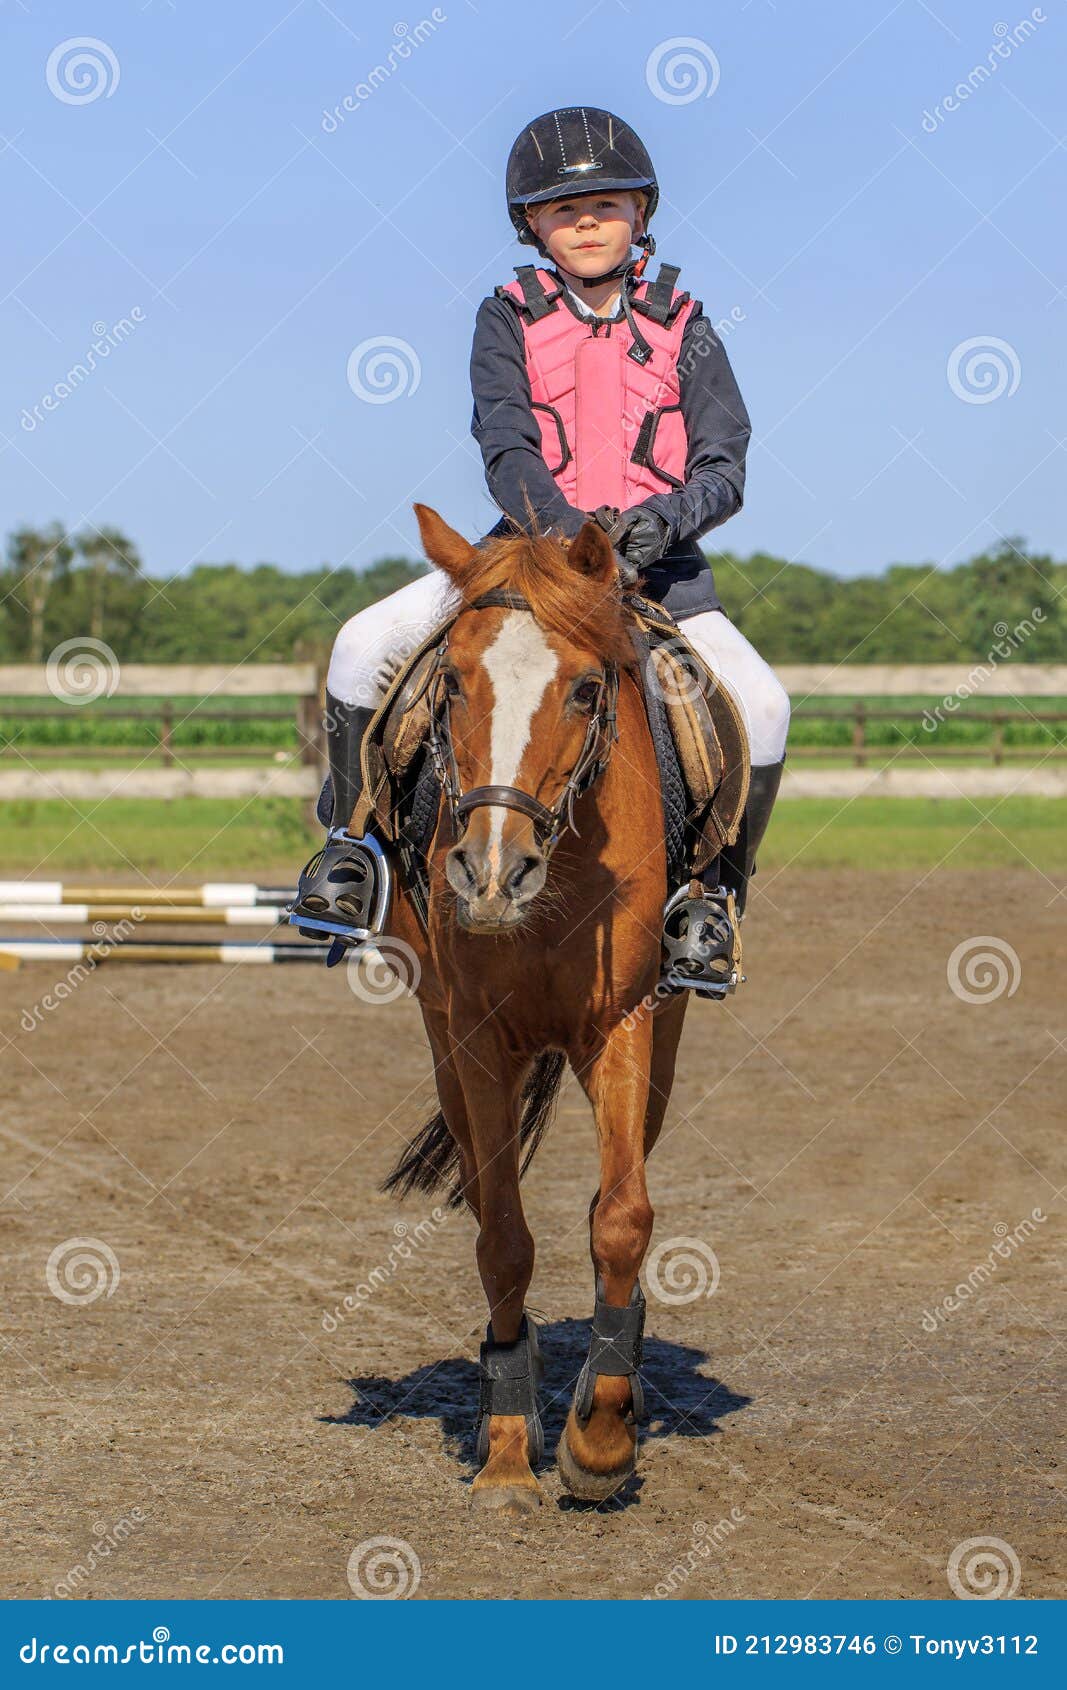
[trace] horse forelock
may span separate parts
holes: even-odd
[[[632,667],[635,661],[630,635],[633,617],[622,600],[616,578],[606,585],[578,572],[570,563],[565,545],[546,535],[521,535],[488,542],[480,549],[461,586],[463,604],[470,605],[488,591],[506,589],[523,596],[538,626],[603,661],[613,661],[621,667]]]

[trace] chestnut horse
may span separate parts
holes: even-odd
[[[440,1112],[413,1142],[386,1183],[392,1190],[432,1189],[450,1178],[478,1220],[477,1264],[490,1310],[474,1505],[520,1513],[542,1501],[530,1460],[538,1458],[540,1425],[530,1399],[540,1375],[535,1336],[523,1313],[535,1255],[520,1196],[521,1153],[533,1154],[567,1059],[593,1105],[600,1155],[600,1186],[590,1205],[590,1241],[598,1293],[591,1348],[558,1451],[560,1473],[572,1494],[592,1500],[611,1496],[634,1469],[641,1404],[638,1374],[643,1306],[638,1277],[653,1225],[644,1164],[661,1128],[672,1084],[687,996],[653,997],[660,973],[666,859],[659,778],[615,556],[605,533],[590,521],[568,545],[543,536],[500,539],[475,549],[428,507],[415,505],[425,554],[458,588],[460,608],[440,652],[431,689],[434,746],[446,790],[430,855],[430,897],[425,932],[403,891],[395,899],[389,930],[415,952],[421,970],[417,991],[435,1063]]]

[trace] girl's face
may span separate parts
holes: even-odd
[[[553,201],[543,206],[531,207],[527,214],[528,222],[559,268],[580,278],[599,275],[625,262],[634,239],[643,231],[643,204],[636,194],[629,191],[604,191]]]

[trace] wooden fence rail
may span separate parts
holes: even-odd
[[[162,700],[155,709],[107,709],[102,720],[151,724],[156,728],[157,747],[162,767],[173,767],[175,760],[173,742],[176,713],[178,722],[221,722],[235,725],[253,722],[294,722],[294,709],[254,708],[238,711],[189,709],[178,712],[172,700]],[[19,733],[19,739],[0,743],[0,756],[13,753],[38,760],[69,758],[73,754],[95,758],[132,757],[144,748],[133,745],[95,745],[89,740],[59,745],[36,745],[30,736]],[[296,727],[300,761],[304,764],[319,764],[325,756],[318,697],[296,699]],[[213,744],[181,747],[181,759],[271,756],[279,749],[275,744],[251,742],[239,745]],[[71,707],[48,708],[20,705],[12,713],[20,724],[46,720],[71,721]]]
[[[1012,723],[1046,726],[1067,722],[1067,711],[984,711],[968,709],[950,714],[943,711],[940,721],[962,720],[986,724],[993,728],[988,741],[949,745],[943,742],[931,731],[927,741],[870,744],[867,729],[871,722],[922,723],[933,717],[933,711],[904,711],[868,706],[864,700],[856,700],[850,710],[802,706],[793,711],[792,722],[819,720],[851,725],[850,744],[846,746],[792,744],[788,754],[793,757],[849,761],[857,768],[867,767],[870,755],[892,754],[894,759],[920,756],[934,763],[946,758],[974,758],[988,751],[992,765],[999,766],[1006,760],[1067,756],[1067,744],[1060,742],[1051,747],[1037,744],[1008,746],[1005,741],[1005,728]]]
[[[238,723],[294,721],[301,764],[318,767],[326,757],[323,725],[324,679],[313,663],[266,663],[234,665],[116,665],[113,688],[109,687],[106,720],[154,724],[158,754],[165,769],[175,766],[174,725],[188,720]],[[96,700],[75,699],[46,705],[22,704],[22,700],[55,698],[54,682],[44,665],[0,665],[0,699],[18,700],[0,709],[21,724],[42,720],[69,720],[83,710],[91,711]],[[51,761],[77,756],[106,759],[136,756],[139,747],[93,745],[37,746],[23,733],[0,748],[0,753]],[[278,747],[266,744],[180,747],[181,759],[273,756]],[[200,703],[178,704],[175,700],[253,699],[281,696],[293,699],[287,708],[254,704],[246,709],[201,708]],[[112,691],[126,698],[153,699],[151,706],[133,708],[109,702]]]
[[[1067,720],[1067,712],[1053,709],[975,709],[970,701],[975,671],[953,666],[822,665],[780,668],[779,675],[795,700],[794,722],[831,721],[849,725],[847,745],[791,745],[790,758],[850,763],[858,769],[869,767],[872,756],[943,761],[988,756],[993,766],[1029,759],[1067,756],[1067,744],[1008,745],[1005,731],[1016,722],[1054,727]],[[123,698],[152,700],[140,706],[106,704],[106,720],[152,724],[157,744],[150,753],[167,770],[197,760],[273,759],[279,748],[272,744],[174,746],[176,726],[187,721],[241,724],[295,721],[299,763],[310,770],[326,760],[322,715],[325,682],[313,663],[237,665],[121,665],[114,690]],[[0,747],[0,760],[57,764],[65,760],[143,760],[144,747],[93,744],[35,745],[22,725],[92,716],[93,704],[57,702],[44,666],[0,666],[0,711],[20,724],[18,736]],[[882,722],[921,723],[936,712],[866,704],[865,697],[941,697],[940,720],[987,724],[992,732],[982,742],[946,744],[938,733],[923,734],[915,743],[872,744],[871,725]],[[1067,665],[1004,664],[981,680],[982,691],[992,697],[1062,698],[1067,692]],[[247,708],[218,708],[215,699],[254,700],[282,696],[292,701],[285,708],[251,702]],[[839,696],[837,708],[816,702]]]
[[[915,742],[880,744],[870,741],[869,726],[877,722],[922,723],[931,713],[871,706],[857,699],[849,709],[800,706],[794,711],[793,722],[826,721],[850,726],[848,745],[791,744],[790,757],[849,762],[858,769],[869,766],[870,756],[891,753],[896,758],[923,757],[933,761],[988,756],[993,766],[1020,759],[1067,756],[1067,745],[1007,745],[1005,731],[1013,722],[1052,727],[1067,722],[1067,711],[979,711],[968,708],[960,717],[944,716],[945,722],[957,719],[989,725],[992,731],[987,740],[947,745],[934,733]],[[175,706],[166,699],[153,709],[107,709],[106,720],[154,724],[160,765],[170,769],[177,761],[272,758],[280,748],[270,743],[220,744],[174,747]],[[20,734],[17,740],[0,745],[0,759],[14,755],[23,760],[58,763],[72,758],[128,761],[142,755],[143,748],[133,745],[93,745],[91,741],[64,745],[35,745],[30,737]],[[297,700],[297,737],[299,761],[307,767],[321,766],[325,753],[318,697]],[[293,710],[264,707],[238,711],[191,709],[181,720],[232,723],[293,721]],[[70,721],[70,708],[18,707],[19,724],[42,720]]]

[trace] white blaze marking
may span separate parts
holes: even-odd
[[[490,752],[492,785],[516,786],[523,755],[528,744],[533,717],[558,666],[558,660],[533,617],[527,612],[509,610],[495,639],[485,652],[482,662],[492,684],[494,700]],[[499,867],[505,811],[504,806],[492,806],[488,861],[494,874]]]

